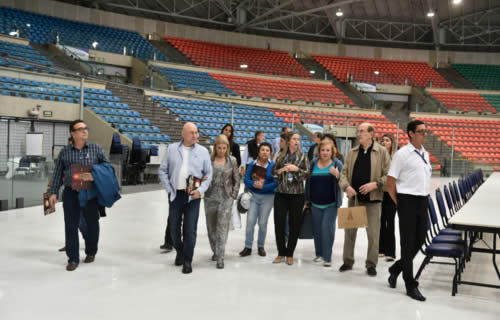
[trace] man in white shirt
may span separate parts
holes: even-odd
[[[413,275],[413,259],[424,243],[427,231],[428,219],[428,197],[430,190],[430,182],[432,170],[428,153],[423,147],[427,133],[425,123],[416,119],[407,124],[407,133],[411,142],[394,154],[387,178],[387,190],[397,207],[398,212],[401,250],[401,258],[389,268],[390,276],[388,281],[391,288],[395,288],[398,276],[402,271],[408,296],[419,301],[425,301],[425,297],[419,291],[418,284]]]
[[[178,266],[183,265],[182,273],[192,273],[192,261],[196,239],[197,226],[201,199],[202,194],[207,190],[212,178],[212,169],[211,160],[207,149],[197,143],[199,136],[197,126],[189,122],[184,125],[182,132],[182,140],[169,146],[167,153],[162,160],[159,170],[159,175],[161,183],[169,195],[169,215],[168,222],[170,229],[172,240],[177,253],[174,264]],[[187,186],[187,181],[190,176],[201,180],[200,184],[195,190],[188,193]]]

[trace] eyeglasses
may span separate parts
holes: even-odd
[[[80,132],[87,131],[88,133],[89,129],[88,127],[83,127],[75,129],[74,129],[71,131],[76,132]]]
[[[428,131],[424,129],[423,129],[421,130],[417,130],[414,132],[422,135],[424,135],[428,133]]]

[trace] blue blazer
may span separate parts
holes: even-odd
[[[274,194],[278,185],[278,184],[274,179],[272,175],[272,169],[274,165],[274,160],[269,160],[266,172],[265,181],[262,189],[257,189],[253,187],[254,182],[251,178],[251,174],[254,166],[257,160],[254,160],[248,165],[245,176],[244,181],[245,185],[254,193],[259,194]]]
[[[310,166],[310,172],[309,177],[306,181],[305,192],[305,200],[309,201],[310,203],[311,199],[310,191],[311,185],[310,181],[311,179],[312,173],[318,161],[318,158],[315,158],[311,161]],[[342,197],[343,195],[338,183],[340,181],[337,181],[336,186],[337,193],[336,200],[337,198],[336,205],[339,209],[342,205]],[[333,161],[334,167],[338,169],[340,173],[342,171],[343,165],[341,161],[334,157]]]
[[[87,190],[80,190],[79,195],[80,207],[82,208],[86,206],[88,200],[97,198],[98,204],[109,208],[113,206],[114,203],[121,198],[119,191],[119,186],[112,166],[108,163],[104,162],[105,163],[95,164],[92,167],[92,175],[94,179],[94,182],[91,189]]]

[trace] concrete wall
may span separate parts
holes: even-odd
[[[500,117],[496,116],[489,115],[487,116],[481,115],[476,116],[466,115],[468,116],[460,115],[447,114],[425,113],[419,112],[417,113],[413,112],[411,113],[410,114],[410,118],[420,117],[421,118],[445,119],[469,120],[493,121],[498,121],[500,124]]]
[[[21,38],[18,38],[2,34],[0,34],[0,40],[5,42],[9,42],[22,45],[29,45],[29,40]]]
[[[104,150],[108,156],[110,150],[112,139],[114,133],[119,133],[119,131],[110,126],[110,124],[105,121],[90,110],[85,108],[84,111],[84,115],[83,119],[89,128],[89,141],[99,144]],[[120,135],[122,144],[129,144],[129,150],[131,150],[132,142],[129,138],[124,135]]]
[[[0,76],[5,76],[13,78],[17,78],[30,80],[34,80],[42,82],[54,83],[75,86],[80,87],[80,81],[76,79],[73,79],[57,76],[45,74],[35,73],[27,71],[15,71],[12,69],[8,69],[0,67]],[[87,88],[102,89],[106,89],[105,82],[91,81],[86,80],[83,86]]]
[[[349,45],[339,45],[331,43],[284,39],[208,29],[170,23],[87,8],[49,0],[2,0],[2,4],[6,6],[57,17],[136,31],[144,35],[153,34],[156,40],[166,35],[196,40],[210,41],[224,44],[239,45],[258,48],[265,48],[269,46],[275,50],[281,50],[302,55],[307,55],[313,53],[368,58],[379,58],[401,60],[413,60],[427,62],[434,66],[437,64],[456,63],[500,64],[500,53],[464,52],[404,49]]]
[[[79,105],[68,103],[34,99],[15,97],[0,95],[0,116],[23,118],[30,118],[28,112],[39,105],[41,106],[40,113],[38,119],[68,121],[72,121],[80,117],[79,109]],[[43,116],[44,111],[48,111],[52,112],[52,116]]]

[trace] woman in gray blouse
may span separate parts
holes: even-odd
[[[229,155],[230,149],[229,141],[225,135],[219,135],[215,141],[211,156],[213,171],[211,184],[205,194],[204,202],[208,235],[211,248],[214,254],[211,259],[217,262],[217,268],[221,269],[224,268],[224,256],[230,223],[233,200],[236,200],[239,191],[240,179],[237,162],[235,158]]]

